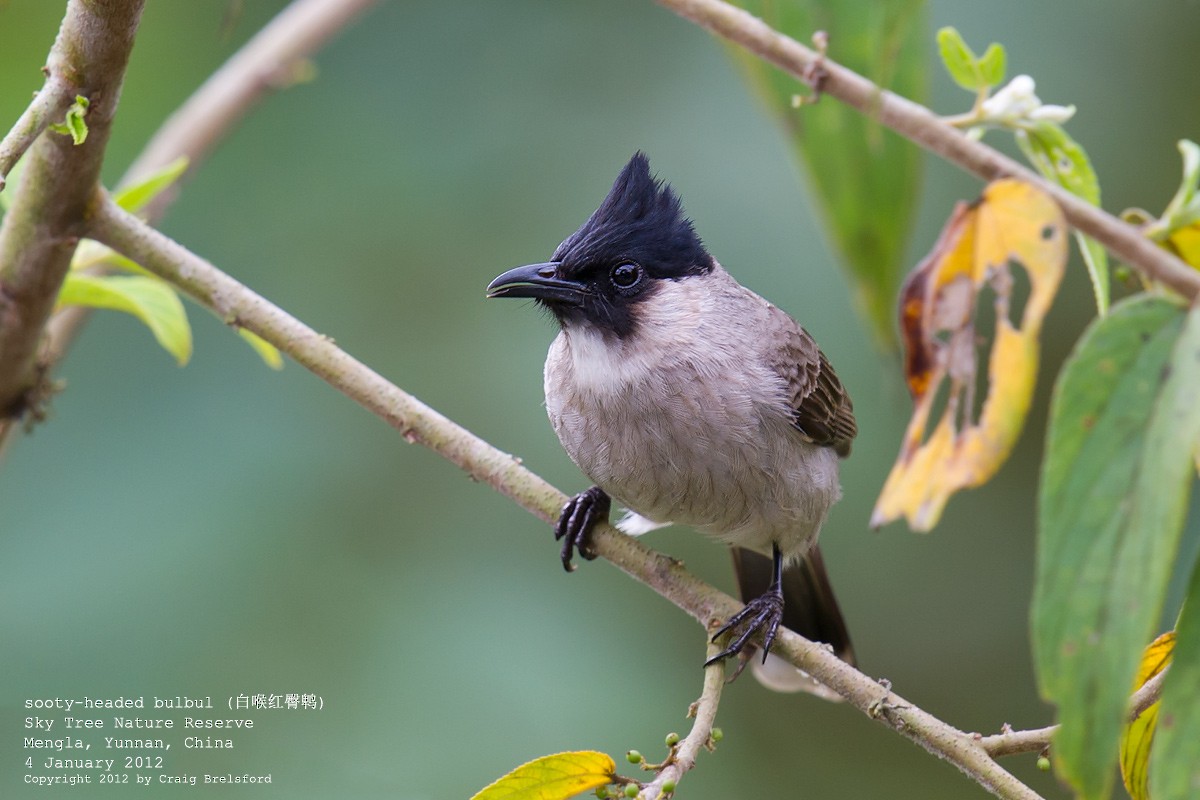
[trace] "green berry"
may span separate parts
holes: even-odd
[[[1040,756],[1037,760],[1037,768],[1043,771],[1048,771],[1050,768],[1050,759],[1045,756]]]
[[[723,733],[722,729],[718,727],[714,727],[710,733],[710,737],[713,743],[719,743],[723,738]]]
[[[640,764],[644,761],[642,754],[636,750],[629,750],[626,754],[627,761],[632,764]]]
[[[673,794],[676,788],[676,784],[674,780],[667,779],[662,785],[662,792],[667,795]]]
[[[624,796],[627,798],[636,798],[639,792],[639,787],[635,784],[626,784],[624,791]]]
[[[675,732],[671,732],[665,737],[665,742],[668,747],[673,747],[679,743],[680,739],[679,734]]]

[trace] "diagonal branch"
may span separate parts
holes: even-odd
[[[68,86],[70,94],[88,98],[88,139],[78,146],[67,136],[43,135],[29,148],[26,172],[0,228],[0,418],[23,411],[27,394],[40,379],[36,361],[38,343],[82,232],[88,204],[93,197],[127,65],[145,0],[71,0],[47,62],[48,80]]]
[[[199,87],[161,126],[120,180],[119,186],[133,185],[182,156],[188,157],[187,175],[191,175],[248,112],[270,93],[286,87],[296,73],[298,65],[328,42],[333,36],[379,0],[295,0],[248,41]],[[55,313],[47,326],[46,359],[52,363],[62,358],[90,312],[85,306],[68,306]],[[160,219],[177,196],[182,179],[156,197],[140,214],[152,223]],[[0,429],[0,447],[5,433]]]
[[[181,156],[188,156],[188,176],[252,107],[270,93],[289,86],[295,82],[298,69],[308,56],[321,48],[331,38],[378,0],[295,0],[258,32],[214,73],[165,121],[123,176],[119,185],[135,184]],[[146,218],[156,221],[177,193],[170,189],[157,197],[145,211]]]
[[[104,193],[98,194],[87,235],[120,252],[181,289],[229,324],[253,331],[400,432],[408,441],[425,445],[478,480],[485,482],[546,522],[554,521],[567,497],[512,456],[502,452],[392,384],[325,337],[118,206]],[[781,628],[773,651],[819,680],[863,712],[951,763],[998,797],[1039,800],[1039,796],[996,763],[973,737],[930,715],[836,657],[828,649]],[[689,574],[680,564],[606,525],[597,527],[593,539],[595,552],[675,604],[707,628],[741,609],[740,603]]]
[[[869,80],[775,30],[755,16],[722,0],[656,0],[661,6],[737,44],[802,81],[808,82],[815,69],[820,76],[820,92],[851,106],[927,150],[987,181],[1011,176],[1036,185],[1058,202],[1071,226],[1099,241],[1106,249],[1153,280],[1161,282],[1191,300],[1200,294],[1200,273],[1143,236],[1140,231],[1043,178],[1021,164],[986,145],[970,139],[919,104],[878,87]]]
[[[5,189],[6,181],[13,167],[43,131],[54,121],[62,118],[74,97],[73,87],[59,76],[51,73],[26,109],[0,144],[0,190]]]
[[[120,185],[130,185],[184,155],[189,159],[188,172],[192,173],[251,108],[272,91],[280,89],[295,72],[297,65],[378,0],[296,0],[249,40],[165,122],[121,180]],[[6,158],[18,159],[36,133],[63,112],[74,97],[74,88],[51,73],[43,89],[0,145],[0,183],[11,167]],[[62,358],[89,316],[90,310],[83,306],[68,306],[52,314],[45,328],[45,337],[39,357],[47,370]],[[158,196],[142,213],[150,221],[159,219],[177,194],[174,187]],[[0,419],[0,458],[11,439],[15,426],[12,419]],[[53,97],[55,110],[44,111]]]

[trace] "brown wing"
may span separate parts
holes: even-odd
[[[773,366],[786,382],[791,406],[794,410],[794,425],[809,441],[822,446],[832,447],[842,458],[849,454],[851,443],[857,433],[851,400],[831,366],[811,337],[782,311],[773,308],[777,315],[778,337],[786,343],[775,351]]]

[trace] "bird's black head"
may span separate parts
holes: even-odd
[[[559,246],[548,263],[519,267],[496,278],[488,287],[488,297],[533,297],[550,310],[564,326],[583,323],[591,324],[603,332],[625,338],[637,327],[637,305],[652,298],[663,281],[678,280],[711,272],[714,263],[683,211],[680,201],[670,187],[652,177],[646,156],[638,151],[623,169],[606,198],[585,223]]]

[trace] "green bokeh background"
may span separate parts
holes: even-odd
[[[26,697],[207,696],[311,691],[325,699],[321,712],[260,712],[231,752],[170,750],[169,773],[272,772],[271,788],[203,789],[205,798],[464,798],[520,762],[563,749],[640,750],[654,760],[700,689],[703,635],[690,619],[604,562],[564,575],[545,525],[396,433],[294,364],[275,374],[209,314],[190,305],[197,342],[192,364],[180,370],[131,317],[97,313],[59,373],[69,383],[47,423],[9,449],[0,480],[0,796],[126,797],[144,789],[33,790],[22,783],[24,758],[49,754],[21,749]],[[361,360],[570,492],[587,485],[557,444],[541,409],[541,365],[553,325],[522,303],[484,301],[483,286],[505,268],[542,259],[593,209],[628,156],[641,147],[679,191],[711,251],[745,283],[793,313],[816,335],[853,394],[862,434],[844,473],[845,496],[825,530],[824,549],[865,671],[891,680],[903,696],[968,731],[1045,725],[1053,718],[1034,691],[1027,632],[1033,546],[1033,506],[1048,380],[1039,384],[1036,419],[996,482],[953,500],[938,530],[922,537],[896,525],[874,534],[865,525],[911,409],[895,361],[873,351],[786,143],[709,35],[648,2],[385,2],[317,55],[318,80],[267,99],[190,182],[162,226],[171,235],[329,336]],[[1200,3],[932,2],[929,32],[953,23],[979,51],[992,39],[1008,45],[1010,73],[1032,73],[1046,102],[1078,104],[1070,129],[1095,160],[1108,209],[1163,207],[1178,182],[1177,138],[1200,136],[1194,57]],[[849,707],[767,692],[748,679],[726,692],[719,719],[726,739],[680,787],[685,797],[984,797],[982,789]],[[130,69],[104,175],[112,183],[161,121],[283,2],[150,1]],[[11,0],[0,5],[0,120],[13,121],[35,88],[63,6],[46,0]],[[976,196],[979,182],[930,159],[909,263],[929,248],[954,200]],[[1091,314],[1090,290],[1076,260],[1049,322],[1044,377],[1052,374]],[[684,529],[649,538],[716,585],[733,588],[725,552]],[[931,105],[945,114],[966,109],[971,99],[935,70]],[[1049,798],[1066,795],[1025,756],[1005,762]]]

